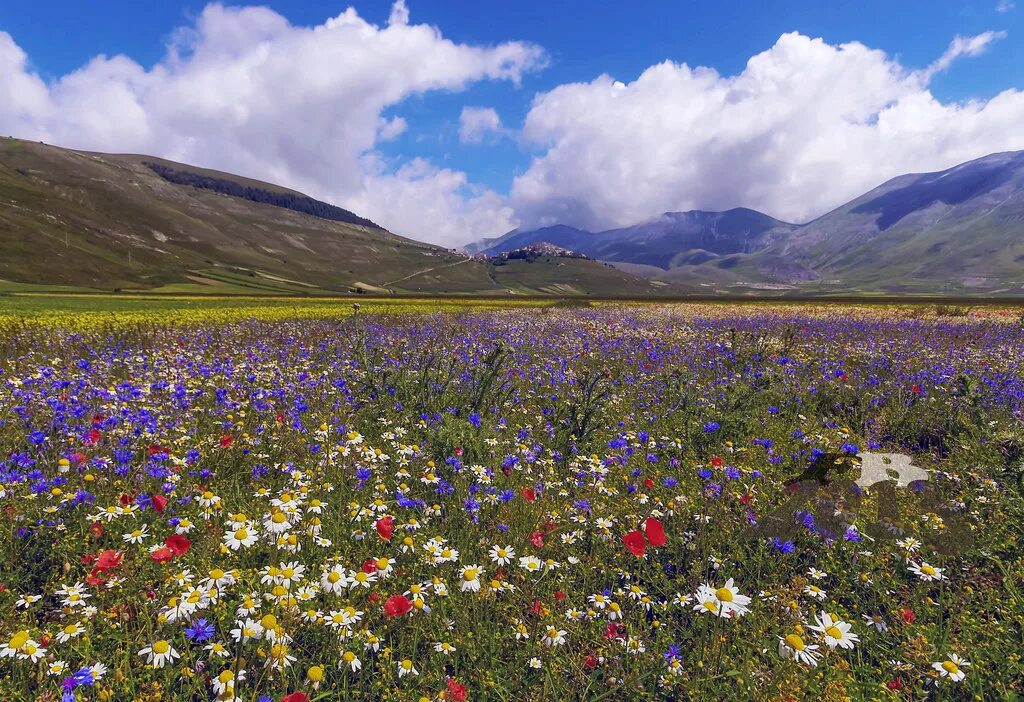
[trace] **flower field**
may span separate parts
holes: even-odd
[[[427,301],[349,309],[325,304],[302,312],[289,305],[167,313],[0,315],[0,553],[0,699],[5,700],[659,700],[1012,700],[1024,697],[1024,553],[1020,539],[1024,520],[1024,330],[1019,313],[993,308],[940,316],[931,308],[750,305],[432,306]],[[904,454],[927,478],[864,481],[860,465],[870,454]]]

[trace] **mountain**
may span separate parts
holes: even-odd
[[[502,237],[478,244],[474,250],[490,255],[542,242],[574,250],[594,258],[608,261],[639,264],[668,269],[687,261],[689,256],[705,259],[706,253],[714,255],[753,252],[763,249],[775,233],[788,231],[792,226],[750,209],[738,208],[724,212],[691,211],[666,213],[657,218],[635,226],[595,233],[563,225],[557,225],[529,231],[513,231]]]
[[[638,278],[590,259],[567,263],[555,255],[503,267],[499,274],[490,263],[390,233],[358,214],[280,186],[147,156],[90,153],[9,138],[0,140],[0,282],[100,289],[152,289],[171,292],[324,294],[333,292],[521,294],[557,292],[564,294],[600,294],[619,288],[629,294],[651,294],[670,286]]]
[[[1021,291],[1024,280],[1024,151],[996,153],[939,172],[904,175],[891,180],[831,212],[795,230],[790,237],[764,252],[786,257],[818,274],[822,287],[849,290],[965,292]]]
[[[993,154],[940,172],[902,175],[804,225],[789,224],[749,209],[666,213],[636,226],[593,232],[563,225],[510,233],[466,247],[474,257],[393,234],[356,212],[269,183],[143,155],[114,155],[71,150],[23,140],[0,138],[0,290],[37,285],[79,289],[268,294],[393,293],[522,295],[529,294],[644,296],[674,294],[864,294],[883,293],[1024,295],[1024,151]]]
[[[585,253],[584,248],[589,237],[593,236],[592,232],[564,225],[555,225],[534,230],[525,231],[513,230],[500,237],[488,239],[467,246],[466,250],[471,253],[492,256],[536,244],[545,243]]]
[[[792,225],[743,207],[723,212],[669,213],[635,226],[593,233],[560,225],[532,231],[515,231],[489,242],[483,250],[490,255],[543,240],[612,263],[623,270],[690,290],[732,292],[764,290],[790,290],[811,293],[1024,293],[1024,151],[992,154],[939,172],[903,175],[804,225]]]

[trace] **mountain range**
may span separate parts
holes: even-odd
[[[91,153],[10,138],[0,139],[0,291],[35,286],[59,286],[68,290],[154,290],[162,292],[293,294],[524,294],[638,296],[696,294],[769,295],[868,294],[1024,295],[1024,151],[993,154],[940,172],[899,176],[810,222],[794,225],[744,207],[721,212],[670,212],[633,226],[593,232],[564,225],[508,233],[455,251],[394,234],[361,215],[273,184],[147,156]]]
[[[357,214],[276,185],[147,156],[91,153],[9,138],[0,138],[0,291],[45,286],[71,290],[151,290],[176,293],[325,294],[361,292],[377,294],[527,294],[582,295],[618,291],[625,295],[651,295],[671,286],[635,276],[591,259],[544,255],[529,260],[489,261],[396,235]]]
[[[736,292],[773,289],[807,292],[993,294],[1024,294],[1024,151],[992,154],[940,172],[899,176],[811,222],[799,225],[783,222],[751,209],[738,208],[722,212],[671,212],[634,226],[595,232],[559,225],[527,231],[515,230],[495,239],[485,239],[466,248],[471,252],[489,255],[543,241],[610,262],[627,272],[691,290],[708,289]]]

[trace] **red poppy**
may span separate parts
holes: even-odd
[[[535,491],[531,488],[526,487],[521,490],[521,496],[529,502],[533,502],[536,498]]]
[[[159,513],[163,513],[166,506],[168,502],[167,498],[162,495],[155,494],[151,496],[151,501],[155,510]]]
[[[712,459],[711,463],[713,467],[720,467],[723,465],[723,461],[720,457],[716,456],[715,455]]]
[[[394,530],[393,519],[391,516],[385,516],[378,520],[375,525],[376,530],[381,539],[385,541],[390,541]]]
[[[560,602],[566,600],[566,594],[560,590],[556,590],[554,594],[555,599]]]
[[[665,532],[662,523],[657,519],[652,517],[647,519],[644,524],[644,532],[650,545],[656,547],[661,547],[665,546],[667,541]]]
[[[540,548],[544,546],[544,542],[543,533],[539,531],[534,531],[530,536],[530,540],[533,546],[537,548]]]
[[[153,551],[150,555],[152,560],[158,563],[163,563],[169,561],[174,555],[170,548],[163,546]]]
[[[467,690],[466,686],[459,683],[455,680],[451,678],[448,678],[447,683],[447,690],[451,698],[457,702],[464,702],[467,698]]]
[[[165,545],[172,553],[172,555],[177,556],[183,555],[188,552],[191,546],[190,540],[184,536],[179,534],[169,536],[165,541]]]
[[[122,562],[124,553],[112,550],[105,550],[100,553],[96,563],[96,568],[103,570],[117,568]]]
[[[152,456],[164,452],[163,448],[156,444],[152,444],[147,447],[147,455]]]
[[[616,622],[610,622],[605,629],[604,636],[608,639],[613,640],[619,638],[624,638],[624,634]]]
[[[303,692],[296,692],[283,696],[280,702],[309,702],[309,698],[307,694]]]
[[[918,384],[914,384],[911,389],[912,394],[920,394],[922,391],[921,386]]]
[[[95,429],[91,429],[84,437],[83,442],[86,446],[93,446],[99,442],[101,438],[101,435],[99,431]]]
[[[376,559],[371,558],[363,562],[361,568],[364,573],[370,574],[374,574],[377,572]]]
[[[899,613],[904,624],[911,624],[916,620],[916,616],[913,611],[909,608],[904,608],[899,610]]]
[[[886,683],[887,687],[891,690],[898,691],[903,689],[903,683],[898,679],[893,679]]]
[[[121,493],[118,499],[121,506],[127,506],[131,504],[134,499],[132,495],[125,493]]]
[[[540,616],[543,612],[543,605],[539,600],[535,599],[531,603],[531,605],[529,610],[531,613]]]
[[[455,447],[454,452],[455,456],[460,457],[462,457],[464,453],[464,449],[461,447]]]
[[[405,597],[401,595],[393,595],[387,599],[384,605],[384,611],[387,616],[391,618],[401,616],[412,610],[412,603]]]
[[[234,437],[230,435],[223,435],[220,439],[219,443],[221,448],[226,448],[230,447],[233,443]]]
[[[646,478],[644,481],[644,486],[649,489],[654,487],[654,481],[650,478]]]
[[[627,549],[635,556],[640,557],[644,556],[646,548],[646,544],[644,538],[643,533],[639,531],[632,531],[623,536],[623,541]]]
[[[584,660],[584,665],[587,669],[591,670],[595,669],[598,665],[598,661],[597,656],[593,653],[588,653]]]
[[[89,528],[90,533],[95,537],[98,538],[103,535],[103,526],[98,522],[93,522]]]
[[[106,582],[106,578],[104,576],[104,571],[99,568],[94,568],[86,577],[87,584],[96,587]]]

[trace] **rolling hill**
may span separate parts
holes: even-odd
[[[607,293],[616,288],[657,292],[666,285],[653,283],[592,260],[572,261],[571,283],[565,280],[566,264],[554,255],[498,271],[490,262],[396,235],[355,213],[272,184],[147,156],[89,153],[14,139],[0,139],[0,282],[93,289],[154,290],[173,292],[325,294],[358,291],[376,293],[489,294],[545,293],[550,290],[571,294]]]
[[[0,140],[0,289],[37,287],[174,292],[289,294],[373,293],[378,294],[517,294],[638,296],[682,294],[868,294],[879,293],[1024,295],[1024,151],[993,154],[940,172],[899,176],[805,225],[790,224],[753,210],[671,212],[634,226],[595,233],[563,225],[510,233],[466,247],[472,256],[393,234],[361,215],[276,185],[147,156],[90,153],[8,138]],[[512,251],[527,251],[530,255],[501,256]]]
[[[666,213],[658,218],[630,227],[593,233],[560,225],[529,231],[515,231],[498,238],[480,242],[474,248],[489,254],[544,241],[608,261],[630,273],[666,282],[688,291],[791,291],[814,293],[1024,294],[1024,151],[993,154],[940,172],[899,176],[805,225],[792,225],[743,207],[723,212]]]

